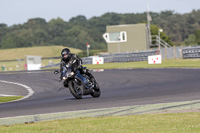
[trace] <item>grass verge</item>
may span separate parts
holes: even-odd
[[[109,63],[94,65],[91,64],[87,65],[84,64],[83,66],[85,66],[89,68],[90,69],[116,69],[141,68],[200,68],[200,59],[167,59],[162,61],[162,64],[148,64],[148,62],[147,61],[133,62],[115,63]],[[8,71],[13,71],[20,70],[15,67],[19,63],[16,61],[12,62],[0,62],[0,66],[5,65]],[[46,60],[42,60],[42,65],[44,66],[48,65],[50,60],[48,59],[44,59]],[[60,59],[51,59],[51,61],[55,64],[59,63],[60,61]],[[24,69],[23,63],[24,64],[26,63],[21,61],[20,71],[21,70],[25,70]],[[53,68],[51,69],[56,69],[54,68]]]
[[[36,47],[19,48],[9,49],[0,49],[0,61],[3,60],[14,60],[12,61],[4,62],[0,62],[0,67],[5,66],[7,71],[12,71],[25,70],[24,65],[25,63],[26,65],[26,61],[22,61],[22,60],[18,62],[17,58],[18,59],[26,59],[26,55],[36,55],[44,57],[57,57],[61,56],[60,53],[64,47],[65,46],[38,46]],[[48,65],[50,60],[55,64],[60,62],[60,59],[46,59],[41,61],[43,66]],[[71,52],[77,54],[81,52],[82,52],[82,50],[73,48],[70,48]],[[0,69],[2,69],[1,67]]]
[[[24,97],[22,96],[10,96],[6,97],[0,97],[0,103],[8,102],[16,100],[21,99]]]
[[[26,55],[36,55],[44,57],[55,57],[60,56],[60,52],[61,52],[63,48],[66,48],[63,46],[38,46],[36,47],[19,48],[7,49],[0,49],[0,60],[6,60],[21,59],[25,59],[26,57]],[[76,54],[77,54],[83,50],[72,48],[70,48],[71,52],[75,53]]]
[[[0,132],[19,133],[34,133],[38,132],[43,133],[65,133],[63,132],[71,133],[69,132],[76,133],[92,133],[90,132],[101,133],[105,132],[114,133],[158,133],[163,132],[167,133],[180,132],[178,133],[184,132],[188,132],[192,133],[193,132],[195,133],[200,132],[200,114],[199,112],[197,113],[186,113],[158,114],[135,115],[125,116],[116,116],[88,118],[80,118],[60,120],[50,121],[46,122],[42,122],[27,124],[23,124],[8,126],[0,126]]]

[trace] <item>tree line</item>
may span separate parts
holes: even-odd
[[[130,24],[145,23],[147,22],[146,13],[130,13],[124,14],[114,13],[106,13],[99,17],[93,17],[89,19],[82,15],[79,15],[75,17],[72,17],[69,21],[65,21],[61,18],[52,19],[48,22],[42,18],[35,18],[29,19],[26,23],[22,24],[15,25],[9,26],[3,23],[0,24],[0,49],[12,48],[27,47],[35,46],[62,45],[68,47],[78,48],[83,50],[86,49],[86,43],[89,43],[91,45],[91,49],[106,49],[106,43],[103,39],[102,34],[106,32],[106,26],[109,25]],[[182,44],[187,45],[200,45],[200,10],[193,10],[192,12],[184,14],[179,14],[172,11],[163,11],[159,13],[151,12],[151,19],[152,17],[151,26],[151,31],[153,35],[158,35],[158,29],[161,28],[165,31],[161,35],[162,39],[166,40],[169,44],[174,45],[178,45]]]

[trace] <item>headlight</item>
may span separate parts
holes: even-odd
[[[68,78],[72,77],[74,74],[74,72],[70,72],[68,73],[67,71],[66,75]]]
[[[74,72],[71,72],[69,76],[70,76],[70,77],[74,75]]]

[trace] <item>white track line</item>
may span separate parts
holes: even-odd
[[[0,82],[5,83],[17,85],[24,87],[26,90],[27,88],[28,93],[29,94],[25,96],[21,99],[19,100],[22,100],[28,98],[33,95],[34,91],[28,86],[20,83],[11,82],[2,80],[0,80]],[[17,99],[16,101],[18,101]]]

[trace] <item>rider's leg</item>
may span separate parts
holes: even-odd
[[[77,70],[77,74],[78,73],[75,77],[80,80],[85,84],[87,88],[90,88],[92,85],[88,82],[86,78],[81,75],[79,70]]]

